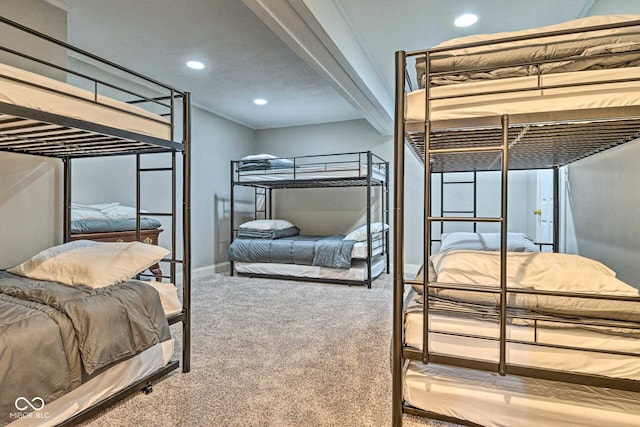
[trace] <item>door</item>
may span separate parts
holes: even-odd
[[[554,227],[554,189],[553,170],[541,170],[537,171],[537,188],[536,207],[533,213],[536,217],[536,232],[535,241],[538,243],[553,243]]]

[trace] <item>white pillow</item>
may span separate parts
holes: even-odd
[[[342,239],[344,240],[367,241],[367,227],[368,226],[364,225],[352,231],[346,236]],[[389,226],[380,222],[376,222],[371,224],[371,233],[379,233],[385,230],[389,229]]]
[[[279,157],[273,155],[267,154],[258,154],[254,155],[244,156],[241,160],[258,160],[275,159]]]
[[[466,249],[470,250],[493,251],[499,251],[501,244],[501,233],[483,233],[463,232],[443,233],[441,239],[440,251]],[[531,237],[523,233],[515,233],[509,232],[507,235],[507,251],[512,252],[539,252],[538,248]]]
[[[262,230],[269,231],[286,229],[295,226],[287,220],[273,219],[264,220],[256,220],[247,222],[240,225],[239,227],[245,229]]]
[[[507,263],[507,280],[509,288],[580,293],[632,296],[638,296],[638,290],[615,278],[615,272],[597,261],[577,255],[538,252],[534,253],[513,252],[508,254]],[[454,250],[436,254],[431,257],[437,276],[437,282],[459,284],[474,284],[498,287],[500,282],[500,253],[491,251]]]
[[[107,286],[125,281],[155,264],[162,259],[170,252],[166,249],[158,246],[138,242],[116,243],[105,243],[82,240],[78,240],[44,250],[30,259],[8,271],[14,274],[38,280],[52,281],[70,285],[83,285],[95,288]]]

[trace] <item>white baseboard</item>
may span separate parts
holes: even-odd
[[[191,280],[196,279],[218,273],[225,273],[229,271],[229,261],[197,268],[191,270]],[[177,283],[182,283],[182,272],[176,272],[176,279]]]

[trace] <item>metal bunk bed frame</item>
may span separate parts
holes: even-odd
[[[134,115],[139,114],[99,101],[98,88],[102,86],[120,91],[135,98],[129,104],[151,104],[168,109],[169,124],[143,115],[142,117],[171,126],[171,140],[150,136],[73,118],[11,104],[0,102],[0,123],[12,123],[10,136],[4,135],[0,143],[0,151],[33,155],[60,159],[63,164],[63,242],[70,242],[72,160],[78,158],[130,155],[136,155],[136,237],[140,242],[141,194],[141,174],[148,172],[170,172],[172,181],[172,203],[170,212],[151,212],[144,215],[170,217],[172,226],[171,249],[171,258],[160,260],[170,264],[170,274],[163,277],[176,284],[176,265],[182,264],[182,311],[168,318],[168,324],[182,323],[182,361],[172,360],[165,366],[59,424],[63,426],[75,425],[94,416],[111,405],[137,392],[151,393],[153,382],[181,367],[184,374],[190,372],[191,352],[191,289],[190,188],[191,170],[190,155],[191,135],[190,126],[191,120],[190,93],[181,91],[170,86],[1,16],[0,22],[31,36],[60,47],[123,73],[127,76],[150,84],[167,95],[152,98],[9,48],[1,45],[0,50],[59,71],[75,75],[93,82],[94,98],[90,100],[23,80],[2,76],[5,78],[70,97]],[[176,259],[177,241],[177,153],[182,153],[182,259]],[[171,167],[147,168],[141,166],[141,155],[167,153],[171,155]],[[182,103],[182,141],[174,142],[177,103]],[[46,130],[37,129],[44,125],[49,126]]]
[[[381,214],[383,223],[389,224],[389,163],[371,152],[358,152],[300,156],[285,158],[292,160],[293,179],[283,180],[241,181],[239,165],[242,161],[235,160],[230,162],[230,222],[230,245],[234,240],[238,231],[235,227],[235,186],[254,187],[254,215],[257,220],[261,213],[265,219],[272,219],[272,193],[274,189],[332,188],[365,187],[367,203],[366,209],[367,243],[367,257],[366,261],[367,279],[363,281],[300,277],[283,275],[270,275],[241,273],[246,276],[310,282],[326,282],[349,285],[365,285],[370,288],[373,281],[371,267],[373,256],[371,225],[372,221],[372,199],[373,187],[381,187],[382,191],[381,200]],[[305,177],[304,171],[296,171],[296,167],[300,165],[302,160],[329,158],[338,156],[357,156],[359,176],[324,178],[319,177],[310,179]],[[386,260],[386,272],[389,272],[390,255],[389,250],[389,231],[385,230],[382,234],[383,249]],[[373,164],[383,165],[385,177],[384,181],[372,178]],[[362,176],[363,159],[368,167],[366,176]],[[230,275],[234,276],[234,262],[230,260]],[[324,164],[325,170],[328,164],[343,163],[330,161]],[[264,201],[264,209],[259,208],[260,199]],[[269,168],[264,171],[269,172]]]
[[[452,72],[431,73],[430,66],[432,59],[449,51],[575,33],[586,33],[599,30],[640,25],[640,20],[623,23],[602,25],[584,28],[541,33],[410,52],[396,51],[396,100],[394,140],[395,181],[394,210],[394,273],[392,364],[392,424],[401,427],[404,413],[471,426],[479,426],[473,422],[414,407],[404,401],[403,388],[403,369],[406,361],[413,360],[426,364],[433,363],[492,372],[502,375],[515,375],[571,383],[633,391],[640,391],[640,381],[511,364],[506,359],[506,343],[520,343],[506,336],[507,315],[507,295],[515,293],[635,302],[640,304],[640,297],[604,296],[564,292],[536,291],[507,288],[507,208],[508,170],[553,168],[554,172],[554,196],[557,201],[558,189],[558,171],[560,167],[640,137],[640,105],[594,108],[581,110],[489,116],[467,119],[431,120],[431,100],[462,97],[466,95],[431,97],[431,77],[456,73]],[[486,222],[499,224],[501,232],[500,269],[500,289],[431,283],[425,272],[424,281],[408,280],[404,277],[404,213],[405,193],[404,182],[405,164],[404,157],[407,142],[424,164],[424,242],[432,242],[431,222]],[[421,285],[427,296],[430,289],[472,290],[500,295],[496,319],[499,323],[499,337],[495,339],[499,346],[499,361],[495,363],[429,352],[429,332],[443,333],[429,329],[429,305],[426,298],[423,307],[423,331],[422,352],[404,346],[404,285]],[[431,196],[431,173],[462,172],[478,170],[501,170],[501,212],[499,217],[432,217]],[[405,120],[406,102],[406,85],[413,90],[406,66],[408,57],[425,57],[425,120],[420,122]],[[537,85],[528,89],[509,89],[485,94],[493,94],[576,86],[575,84],[543,85],[539,70]],[[567,349],[575,347],[525,341],[525,344]],[[601,80],[594,84],[631,82],[637,78]],[[423,265],[427,265],[431,252],[431,244],[424,244]],[[543,147],[536,147],[549,133],[556,139]],[[558,226],[554,230],[553,251],[558,251]],[[445,162],[445,156],[463,158],[457,162]],[[592,350],[602,354],[623,354],[615,351]],[[625,356],[640,358],[639,353],[624,353]],[[540,65],[551,60],[518,65]],[[490,71],[496,68],[488,68],[464,71]],[[557,202],[554,207],[554,218],[558,218]],[[479,338],[473,335],[459,334],[464,337]],[[600,126],[603,132],[592,132]],[[635,324],[632,329],[640,329],[640,324]]]

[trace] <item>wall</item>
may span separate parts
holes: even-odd
[[[616,271],[619,279],[640,288],[640,193],[637,188],[640,181],[640,169],[637,164],[640,157],[640,139],[576,162],[568,167],[568,178],[564,184],[565,202],[564,214],[567,223],[563,232],[567,252],[576,253],[599,261]]]
[[[24,155],[0,153],[0,234],[0,268],[12,267],[45,248],[51,246],[60,241],[62,229],[61,209],[62,191],[61,162],[57,160]],[[2,0],[2,15],[23,24],[62,40],[66,40],[67,23],[65,12],[39,0]],[[66,65],[66,56],[65,52],[20,34],[4,24],[0,24],[0,37],[12,47],[60,65]],[[44,74],[54,78],[63,79],[65,75],[20,60],[4,52],[0,57],[1,62]]]

